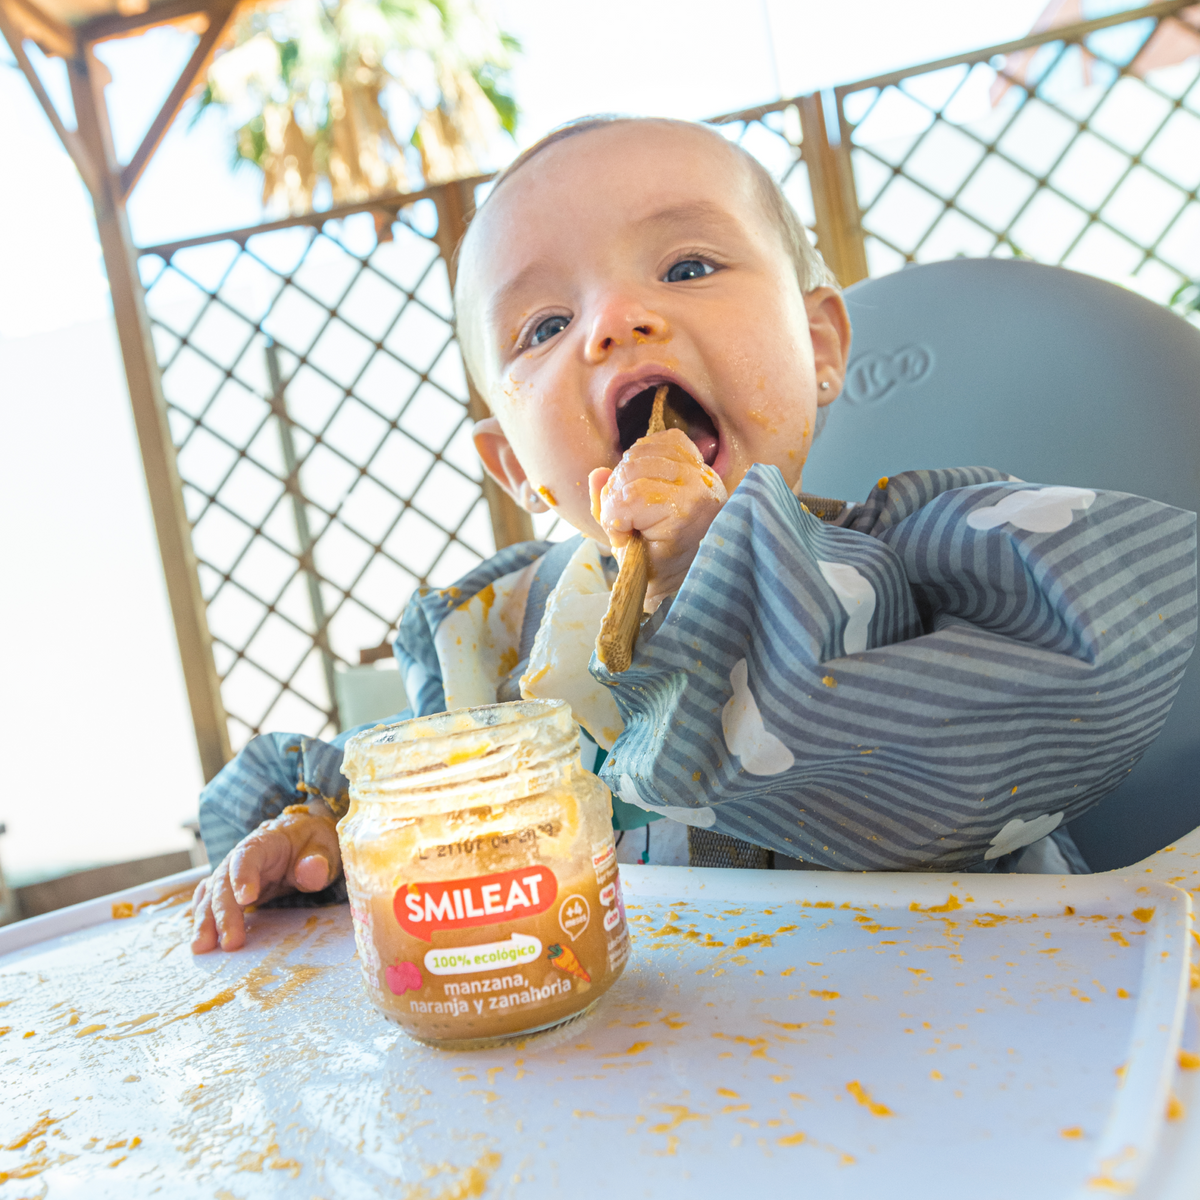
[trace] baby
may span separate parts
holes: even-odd
[[[757,161],[710,129],[678,121],[599,118],[564,127],[524,153],[498,180],[461,245],[455,298],[460,342],[469,373],[495,415],[477,424],[474,440],[488,473],[529,512],[554,508],[581,536],[561,543],[507,547],[447,591],[413,596],[395,644],[412,709],[391,719],[526,697],[567,699],[580,726],[585,762],[610,784],[618,828],[654,830],[659,862],[702,861],[847,870],[882,869],[1087,871],[1063,825],[1115,787],[1163,725],[1196,633],[1194,516],[1132,496],[1024,484],[988,467],[911,471],[883,480],[861,506],[805,497],[801,474],[823,413],[842,389],[851,337],[845,305],[785,197]],[[195,892],[194,951],[244,944],[243,908],[291,892],[337,888],[341,868],[333,820],[346,809],[341,737],[331,743],[277,733],[257,738],[204,790],[200,824],[216,870]],[[644,537],[650,561],[647,613],[630,670],[614,676],[591,653],[618,563],[632,530]],[[645,437],[653,394],[668,384],[668,429]],[[1148,538],[1164,550],[1150,563]]]

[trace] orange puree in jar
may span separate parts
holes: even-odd
[[[350,807],[338,829],[358,949],[369,998],[382,1013],[421,1041],[466,1049],[556,1025],[590,1008],[619,976],[629,955],[629,941],[617,870],[608,789],[580,764],[578,730],[568,705],[560,701],[527,701],[452,712],[373,729],[349,739],[342,768],[350,780]]]

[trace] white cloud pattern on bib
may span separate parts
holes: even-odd
[[[724,736],[729,752],[739,758],[744,769],[750,774],[764,776],[780,774],[794,766],[794,755],[782,741],[766,729],[757,703],[749,687],[747,659],[741,658],[730,671],[730,682],[735,693],[724,706],[721,715]]]
[[[704,828],[709,828],[715,824],[716,815],[711,805],[694,808],[681,806],[653,805],[644,801],[628,775],[621,775],[618,781],[618,796],[627,803],[681,824]]]
[[[1006,522],[1026,532],[1046,533],[1060,531],[1071,524],[1074,510],[1087,510],[1096,499],[1096,493],[1090,490],[1063,486],[1056,486],[1032,490],[1008,493],[995,505],[976,508],[967,517],[967,524],[975,530],[990,530]]]
[[[1044,814],[1027,822],[1020,818],[1014,818],[1006,823],[991,840],[990,847],[984,854],[985,860],[991,860],[1029,845],[1048,835],[1061,824],[1064,814],[1063,810],[1052,814]]]
[[[851,564],[818,561],[818,566],[824,579],[835,593],[848,618],[843,637],[844,653],[848,655],[866,651],[869,625],[876,609],[876,594],[870,582]]]

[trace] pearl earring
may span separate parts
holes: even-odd
[[[520,487],[520,504],[528,513],[537,514],[547,511],[549,507],[545,501],[534,489],[528,481],[524,481]]]
[[[820,381],[819,387],[821,391],[829,391],[831,384],[827,381]]]

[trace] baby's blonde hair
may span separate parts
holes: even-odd
[[[810,240],[802,221],[779,184],[756,158],[741,146],[723,137],[710,127],[699,123],[674,119],[601,114],[582,117],[559,126],[525,150],[494,178],[489,198],[510,178],[532,159],[555,144],[595,130],[626,124],[650,123],[681,126],[690,130],[705,130],[740,157],[751,174],[767,215],[774,224],[793,263],[802,292],[808,293],[824,286],[838,287],[837,281]],[[461,275],[456,280],[454,299],[456,312],[461,311]],[[460,346],[468,372],[472,374],[468,348],[460,337]],[[455,251],[456,264],[470,231],[469,227]]]

